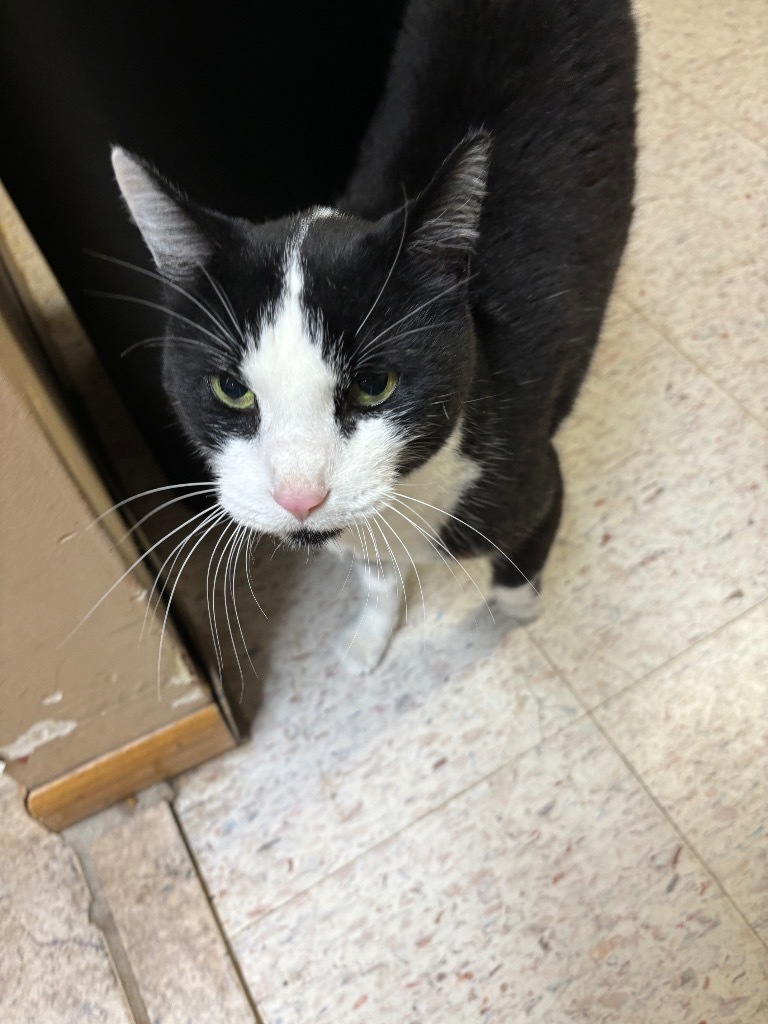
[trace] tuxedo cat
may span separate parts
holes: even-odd
[[[330,544],[352,551],[361,568],[365,603],[342,645],[355,665],[369,670],[382,658],[399,618],[408,575],[425,556],[447,560],[468,555],[491,556],[495,606],[519,623],[536,615],[540,575],[558,526],[564,490],[552,438],[574,401],[594,348],[628,231],[634,178],[635,38],[628,0],[410,0],[382,100],[363,141],[358,164],[339,202],[259,225],[212,211],[187,198],[140,159],[116,147],[111,158],[122,194],[165,282],[168,327],[163,356],[163,382],[185,432],[208,461],[221,508],[238,525],[300,546]]]

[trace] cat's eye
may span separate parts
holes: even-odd
[[[229,407],[238,410],[247,410],[253,407],[255,403],[255,397],[253,392],[235,378],[228,374],[212,374],[209,379],[211,388],[216,398]]]
[[[356,405],[369,408],[380,405],[386,401],[396,389],[399,377],[394,373],[380,372],[367,372],[363,371],[354,375],[348,394],[349,400]]]

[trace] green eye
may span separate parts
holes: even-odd
[[[361,372],[354,375],[348,394],[349,400],[356,405],[369,408],[377,406],[385,402],[397,388],[398,377],[395,373],[379,372]]]
[[[211,388],[215,396],[224,404],[231,408],[239,410],[247,410],[253,407],[255,403],[255,397],[253,392],[247,388],[235,378],[228,374],[214,374],[209,378]]]

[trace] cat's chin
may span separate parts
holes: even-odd
[[[343,532],[339,529],[333,530],[315,530],[303,528],[292,532],[285,539],[289,546],[304,549],[311,547],[319,548],[324,546],[329,541],[339,536]]]

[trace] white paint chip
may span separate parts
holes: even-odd
[[[167,685],[175,687],[187,686],[197,683],[197,679],[181,656],[177,655],[176,657],[173,675],[168,680]]]
[[[42,704],[47,706],[59,703],[63,698],[63,693],[60,691],[54,691],[49,695],[42,699]]]
[[[35,723],[32,727],[10,744],[0,748],[0,753],[6,760],[17,760],[28,756],[41,746],[70,734],[77,726],[77,722],[69,720],[57,720],[47,719]]]
[[[176,708],[185,705],[197,702],[202,699],[205,699],[206,695],[201,689],[196,688],[175,699],[171,703],[171,707]]]

